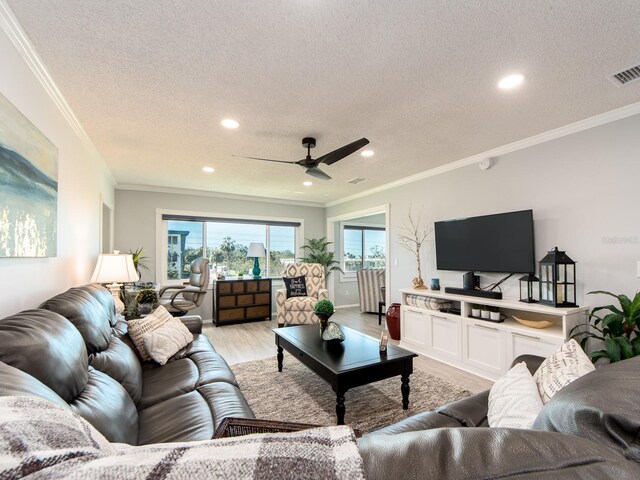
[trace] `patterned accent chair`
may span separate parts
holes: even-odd
[[[279,326],[319,323],[319,320],[313,311],[318,300],[328,298],[328,292],[325,286],[325,274],[324,267],[320,264],[295,263],[287,265],[283,275],[287,277],[305,276],[307,292],[308,296],[287,298],[285,289],[276,290],[277,321]]]

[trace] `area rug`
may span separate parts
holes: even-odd
[[[291,422],[309,423],[324,425],[335,425],[336,419],[335,408],[336,398],[331,386],[290,355],[285,352],[283,372],[278,373],[276,357],[237,364],[231,367],[235,374],[240,388],[257,418]],[[410,378],[409,410],[402,410],[401,380],[399,376],[349,390],[345,396],[345,423],[364,432],[372,431],[393,423],[407,417],[471,395],[469,391],[415,368]]]

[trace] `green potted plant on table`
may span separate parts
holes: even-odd
[[[633,299],[629,299],[625,294],[616,295],[606,291],[593,291],[588,294],[602,294],[612,296],[618,300],[619,307],[612,304],[593,308],[589,316],[589,323],[578,325],[571,330],[572,338],[580,338],[580,346],[586,351],[587,342],[591,339],[600,340],[605,348],[589,353],[592,363],[602,358],[608,359],[611,363],[640,355],[640,292],[636,293]]]
[[[334,311],[334,307],[333,303],[329,300],[325,299],[320,299],[316,304],[314,308],[314,312],[320,321],[321,334],[327,326],[329,318],[333,315]]]
[[[158,302],[158,295],[155,289],[151,288],[146,288],[141,290],[137,293],[136,299],[138,303],[138,314],[143,315],[150,313],[153,308]]]

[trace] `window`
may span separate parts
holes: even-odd
[[[188,279],[190,272],[190,263],[198,257],[205,256],[209,259],[212,270],[231,276],[250,273],[253,268],[254,258],[247,258],[249,244],[253,242],[264,243],[268,257],[259,259],[262,277],[280,276],[287,264],[295,261],[298,232],[301,224],[296,222],[270,222],[236,219],[212,219],[163,214],[163,225],[166,229],[166,280]]]
[[[354,273],[358,270],[364,268],[385,268],[385,228],[344,225],[343,233],[343,269],[345,274]]]

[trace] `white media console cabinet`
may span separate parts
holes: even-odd
[[[443,293],[430,290],[401,289],[402,298],[401,309],[401,347],[462,369],[491,380],[495,380],[506,373],[513,359],[522,354],[532,354],[546,357],[555,351],[570,337],[569,333],[575,325],[587,322],[588,307],[557,308],[511,300],[499,300]],[[450,302],[460,313],[447,313],[410,305],[407,298],[412,295],[429,297]],[[508,317],[501,323],[472,317],[472,304],[497,307]],[[513,319],[513,315],[526,319],[527,315],[555,322],[553,326],[543,329],[524,326]]]

